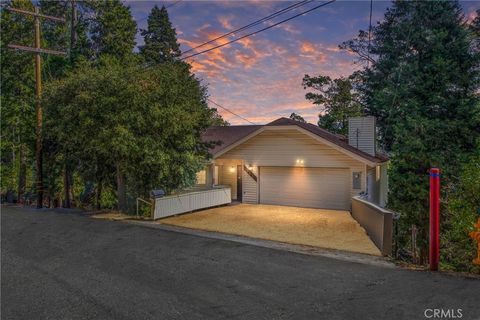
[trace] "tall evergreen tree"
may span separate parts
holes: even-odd
[[[476,12],[476,16],[474,20],[473,20],[471,24],[472,36],[474,48],[478,51],[480,51],[480,10],[479,8]]]
[[[368,112],[377,117],[384,147],[391,152],[390,189],[389,206],[403,214],[401,221],[403,235],[409,235],[411,225],[417,225],[420,233],[418,237],[421,256],[425,258],[428,232],[428,169],[434,166],[442,168],[444,194],[447,186],[455,181],[455,177],[462,162],[475,146],[475,141],[480,133],[480,108],[475,94],[479,55],[470,50],[471,41],[460,5],[455,1],[395,1],[385,15],[385,19],[374,28],[370,53],[368,49],[366,33],[361,31],[358,38],[343,44],[364,59],[368,59],[371,64],[362,74],[364,81],[362,88]]]
[[[34,92],[35,85],[34,74],[34,60],[31,53],[16,51],[8,48],[7,44],[18,44],[28,46],[32,46],[34,42],[33,32],[34,28],[33,21],[30,17],[2,9],[0,23],[1,33],[0,42],[1,86],[1,96],[0,100],[1,110],[0,124],[1,128],[1,193],[16,193],[20,198],[29,187],[27,179],[32,164],[28,157],[33,155],[35,136],[35,121]],[[28,0],[12,0],[5,5],[30,11],[34,10],[32,2]]]
[[[160,10],[155,4],[148,18],[148,26],[146,30],[142,28],[141,34],[144,38],[145,45],[140,47],[140,52],[148,63],[158,64],[172,61],[181,55],[180,46],[177,40],[176,30],[172,27],[167,10],[163,5]]]
[[[89,2],[83,5],[90,8],[94,17],[90,18],[89,33],[91,34],[92,46],[94,53],[97,57],[102,54],[108,54],[120,58],[124,57],[132,53],[135,46],[135,38],[137,30],[137,25],[130,12],[130,8],[123,5],[120,0],[104,0],[106,1]]]

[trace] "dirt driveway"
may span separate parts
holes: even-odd
[[[238,204],[210,209],[158,220],[157,223],[172,225],[196,229],[219,232],[290,243],[376,255],[381,255],[379,250],[370,239],[363,228],[353,219],[348,211],[317,209],[267,205]]]

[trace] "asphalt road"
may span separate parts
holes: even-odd
[[[10,208],[2,208],[1,223],[1,319],[270,319],[433,319],[433,311],[424,311],[439,308],[454,311],[458,319],[460,309],[461,319],[480,319],[480,280],[453,276],[380,267],[259,247],[233,242],[163,231],[125,223],[96,220],[78,214]]]

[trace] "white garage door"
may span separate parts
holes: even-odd
[[[283,205],[305,207],[350,210],[350,176],[349,169],[335,168],[311,168],[289,167],[261,167],[259,183],[260,185],[260,203],[267,204]]]

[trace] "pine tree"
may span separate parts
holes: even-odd
[[[145,45],[140,47],[140,52],[147,63],[158,64],[172,61],[181,55],[180,46],[177,40],[176,32],[169,19],[168,13],[164,5],[160,10],[155,4],[148,18],[148,27],[146,30],[142,29],[141,34],[144,38]]]
[[[472,31],[473,46],[478,53],[480,50],[480,10],[479,8],[476,12],[477,16],[475,18],[472,22],[470,27]]]
[[[0,102],[1,108],[1,163],[0,167],[1,173],[1,193],[17,194],[19,198],[27,191],[29,186],[28,179],[32,172],[29,168],[29,156],[33,156],[35,136],[35,121],[34,90],[35,86],[34,73],[34,61],[32,53],[15,51],[7,47],[8,44],[18,44],[28,46],[32,46],[34,42],[33,32],[34,28],[33,20],[27,16],[2,9],[0,22],[1,34],[0,40],[1,88],[1,98]],[[32,2],[28,0],[12,0],[4,5],[30,11],[34,10]]]
[[[395,1],[392,7],[386,12],[384,21],[374,28],[370,54],[366,50],[366,39],[364,31],[354,40],[343,45],[358,53],[361,58],[370,60],[371,65],[362,74],[364,81],[362,89],[368,112],[377,117],[381,130],[381,137],[384,147],[392,153],[391,161],[389,206],[402,213],[401,228],[405,241],[410,232],[411,225],[417,225],[419,232],[418,238],[421,255],[425,259],[428,230],[428,171],[430,167],[439,167],[442,171],[443,195],[447,190],[447,186],[454,182],[461,164],[475,146],[475,140],[480,134],[480,110],[476,94],[478,71],[478,56],[470,49],[471,41],[460,5],[455,1]]]
[[[92,45],[92,49],[97,57],[102,54],[108,54],[120,58],[122,58],[132,53],[135,46],[135,38],[137,30],[136,23],[131,14],[129,7],[124,6],[120,0],[104,0],[106,1],[90,2],[83,4],[92,10],[94,17],[90,20],[89,31],[91,35]]]

